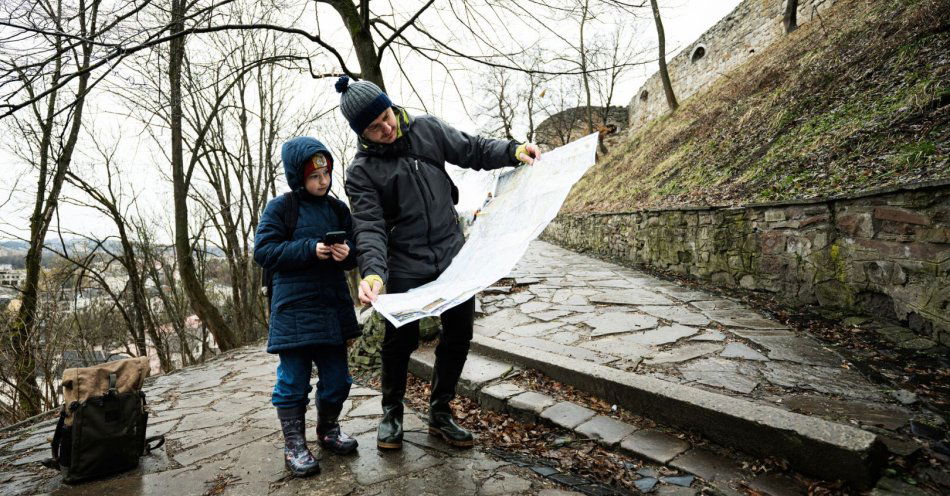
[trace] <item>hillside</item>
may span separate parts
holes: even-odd
[[[724,205],[774,201],[848,193],[909,182],[949,179],[948,142],[950,111],[950,0],[843,0],[822,14],[820,21],[808,23],[683,103],[678,110],[641,127],[613,149],[579,182],[565,204],[563,212],[598,211],[622,211],[678,205]]]

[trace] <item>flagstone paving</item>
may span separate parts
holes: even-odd
[[[857,372],[840,354],[737,301],[707,292],[684,287],[632,269],[578,254],[542,241],[535,241],[511,274],[507,292],[482,299],[476,333],[514,344],[731,395],[793,410],[783,399],[805,395],[848,402],[883,404],[894,402],[889,393]],[[518,295],[531,295],[528,303],[514,304]]]
[[[282,437],[270,399],[278,358],[255,346],[234,351],[202,365],[149,380],[145,388],[150,410],[148,435],[164,434],[167,440],[165,446],[142,458],[140,468],[106,479],[71,486],[63,484],[60,474],[37,463],[50,456],[49,443],[56,422],[48,419],[12,432],[0,433],[0,494],[10,495],[47,493],[57,495],[171,495],[234,494],[407,495],[476,494],[483,495],[536,494],[564,487],[547,475],[566,476],[557,470],[538,475],[551,467],[507,461],[480,449],[456,450],[427,435],[423,419],[411,411],[405,419],[406,443],[402,451],[382,453],[375,447],[375,430],[380,418],[380,397],[378,391],[354,386],[344,409],[343,427],[360,441],[359,453],[346,457],[330,456],[311,443],[316,455],[321,459],[322,474],[308,479],[289,478],[282,461]],[[315,427],[315,412],[308,416],[308,433],[312,438]]]

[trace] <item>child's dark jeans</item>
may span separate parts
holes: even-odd
[[[342,345],[336,346],[324,346],[320,345],[279,352],[280,363],[277,370],[277,379],[272,396],[272,404],[278,408],[292,408],[306,406],[309,401],[308,395],[312,389],[310,382],[312,370],[312,364],[316,364],[318,371],[317,393],[315,397],[318,402],[335,407],[341,406],[348,396],[352,382],[348,369],[346,346]]]

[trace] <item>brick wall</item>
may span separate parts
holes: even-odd
[[[897,319],[925,338],[950,346],[950,182],[907,185],[901,188],[806,202],[751,205],[744,207],[677,208],[606,214],[566,214],[554,219],[542,237],[566,247],[636,265],[644,265],[704,279],[717,284],[771,292],[788,299],[791,304],[817,304]]]

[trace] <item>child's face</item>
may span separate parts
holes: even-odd
[[[305,181],[305,188],[311,195],[318,196],[322,196],[326,194],[330,183],[330,174],[325,166],[317,169],[308,176]]]

